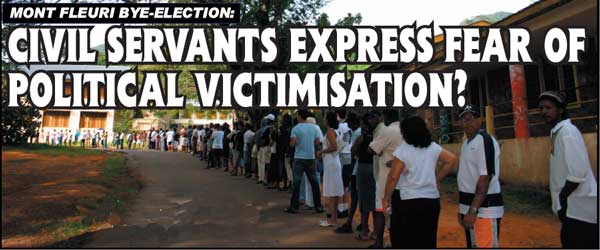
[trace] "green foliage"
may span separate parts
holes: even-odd
[[[2,130],[2,144],[22,144],[27,142],[29,138],[34,138],[38,136],[38,129],[40,125],[40,121],[41,115],[38,109],[34,107],[25,99],[18,100],[21,102],[21,107],[15,108],[9,108],[8,91],[7,92],[8,85],[4,79],[8,79],[3,76],[2,87],[2,120],[1,124]]]
[[[475,22],[482,21],[486,21],[492,24],[498,21],[503,19],[508,16],[512,14],[511,13],[503,11],[499,11],[494,13],[485,15],[479,15],[465,19],[461,21],[460,25],[469,25]]]

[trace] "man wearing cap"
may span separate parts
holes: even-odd
[[[479,107],[472,105],[466,105],[459,115],[465,135],[461,150],[457,179],[459,191],[459,211],[458,220],[465,230],[466,239],[468,248],[498,248],[500,224],[504,211],[499,179],[500,169],[500,151],[499,146],[495,138],[480,129],[482,121]]]
[[[597,195],[597,183],[594,177],[585,144],[581,133],[571,122],[566,112],[566,102],[564,96],[554,91],[542,92],[539,98],[540,109],[546,123],[552,126],[550,137],[551,137],[552,148],[550,158],[550,189],[553,213],[557,214],[562,224],[561,233],[561,241],[563,248],[599,248],[597,217],[598,210]]]

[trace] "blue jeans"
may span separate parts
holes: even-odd
[[[306,174],[303,174],[303,178],[301,179],[300,192],[299,202],[304,202],[306,199],[306,184],[307,178]],[[318,172],[316,173],[317,183],[321,184],[320,183],[320,172]]]
[[[299,201],[301,181],[302,175],[306,173],[307,179],[310,183],[312,190],[315,208],[322,209],[319,187],[319,181],[318,183],[316,168],[314,159],[294,159],[293,168],[293,179],[292,190],[293,192],[290,203],[290,209],[299,209]]]

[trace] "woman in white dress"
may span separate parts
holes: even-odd
[[[339,199],[344,194],[344,190],[342,176],[342,168],[339,156],[339,149],[343,147],[341,139],[341,136],[337,130],[339,122],[338,121],[335,112],[328,112],[326,116],[327,126],[326,138],[323,142],[323,149],[317,153],[317,157],[322,157],[323,163],[323,196],[328,200],[327,209],[327,214],[331,216],[325,220],[321,221],[320,225],[325,227],[334,226],[337,224],[337,210]]]

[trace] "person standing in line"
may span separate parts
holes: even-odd
[[[205,159],[206,144],[205,146],[205,130],[204,125],[201,125],[198,130],[197,136],[197,140],[198,154],[197,154],[201,161]]]
[[[311,183],[309,182],[306,174],[303,174],[301,188],[301,194],[299,199],[304,201],[304,205],[310,209],[314,209],[315,204],[314,203]],[[316,120],[314,113],[309,113],[309,117],[306,119],[307,123],[312,124],[318,135],[318,137],[321,142],[325,141],[325,137],[319,125],[317,125]],[[320,192],[323,169],[322,158],[316,158],[315,161],[316,167],[315,167],[317,183],[319,184],[319,192]],[[320,151],[322,145],[315,145],[315,152]],[[326,216],[331,216],[331,214],[326,214]]]
[[[361,224],[356,228],[360,232],[356,235],[356,239],[361,240],[370,240],[369,233],[369,215],[374,213],[376,205],[376,182],[373,169],[373,154],[368,152],[369,145],[373,140],[373,135],[374,125],[371,121],[376,118],[374,113],[367,113],[362,118],[362,122],[360,130],[360,135],[356,140],[351,150],[352,154],[357,160],[356,185],[360,210]]]
[[[394,159],[389,163],[392,167],[386,182],[383,202],[386,209],[391,203],[390,236],[392,248],[437,248],[437,234],[440,210],[440,197],[438,189],[440,181],[456,166],[457,157],[444,149],[432,140],[431,135],[424,120],[416,115],[405,119],[402,123],[400,131],[396,130],[406,140],[393,153]],[[436,167],[441,164],[441,168],[436,174]]]
[[[357,179],[358,163],[356,157],[356,150],[352,150],[354,147],[355,143],[361,134],[360,121],[355,113],[348,113],[346,121],[347,121],[348,125],[352,132],[350,140],[351,156],[351,164],[353,168],[348,191],[350,193],[351,201],[350,205],[349,212],[346,222],[335,230],[336,233],[345,234],[350,234],[354,232],[353,227],[352,228],[354,216],[358,207],[359,202],[359,198],[357,184]],[[370,171],[372,177],[372,168]],[[374,184],[374,177],[373,179],[373,186]],[[367,236],[367,233],[363,234]],[[368,218],[368,213],[366,217]],[[354,154],[351,152],[355,152]],[[372,162],[372,158],[370,161]]]
[[[229,135],[231,132],[230,128],[228,123],[224,123],[222,124],[223,140],[223,147],[221,156],[222,158],[222,163],[224,170],[222,171],[227,172],[229,171],[230,156],[231,158],[230,151],[230,144]]]
[[[79,143],[80,136],[80,132],[78,128],[75,132],[74,137],[74,142],[75,144]]]
[[[261,128],[256,132],[257,136],[255,137],[257,141],[255,143],[257,146],[258,179],[258,183],[266,186],[268,185],[267,178],[267,168],[270,161],[270,157],[271,153],[270,145],[269,134],[271,130],[271,125],[275,119],[274,115],[269,114],[263,118],[261,122]]]
[[[299,123],[293,127],[291,132],[290,147],[294,147],[295,149],[293,168],[293,192],[290,202],[290,206],[284,211],[290,213],[298,213],[299,205],[300,179],[305,172],[311,185],[313,195],[315,202],[315,209],[317,213],[323,212],[319,189],[319,185],[317,182],[315,164],[315,146],[321,144],[320,138],[313,124],[309,124],[306,120],[310,114],[307,110],[303,109],[298,111],[298,119]]]
[[[499,240],[500,224],[504,211],[499,179],[500,171],[500,148],[495,138],[481,130],[482,119],[479,112],[479,107],[467,104],[459,115],[462,123],[465,136],[461,149],[457,180],[459,192],[459,224],[464,227],[467,245],[468,248],[498,248]]]
[[[323,197],[328,198],[328,212],[331,216],[320,222],[320,226],[324,227],[337,226],[338,209],[338,203],[344,194],[344,187],[342,177],[342,166],[340,162],[338,149],[344,148],[342,134],[338,129],[339,125],[336,114],[332,112],[328,112],[326,115],[327,128],[326,137],[323,143],[323,149],[317,152],[317,158],[322,158],[323,162],[324,175],[323,176]]]
[[[106,149],[108,148],[108,141],[107,143],[108,137],[108,133],[109,132],[105,131],[103,133],[103,148]]]
[[[282,190],[285,191],[291,187],[292,175],[290,156],[293,154],[289,145],[291,131],[292,125],[292,119],[289,114],[285,114],[282,118],[282,123],[279,129],[279,136],[277,142],[277,157],[279,164],[280,168],[280,172],[284,183]]]
[[[207,168],[211,168],[215,167],[214,156],[214,151],[212,147],[214,139],[213,135],[215,132],[215,125],[211,123],[207,134],[207,149],[208,153],[207,162],[208,160]]]
[[[174,137],[175,133],[176,133],[174,128],[171,128],[173,129],[167,131],[166,135],[167,145],[167,150],[170,151],[175,152],[174,147]]]
[[[186,135],[187,137],[187,129],[184,127],[182,127],[179,133],[179,142],[181,147],[181,151],[184,152],[188,152],[187,149],[188,145],[188,141]]]
[[[121,149],[122,151],[123,147],[125,136],[124,132],[120,132],[119,135],[119,149]]]
[[[563,95],[554,91],[546,91],[539,96],[539,104],[541,112],[546,123],[551,126],[550,135],[552,146],[550,158],[550,190],[553,212],[557,215],[562,224],[560,236],[563,248],[588,248],[599,249],[598,226],[598,198],[597,191],[598,185],[592,170],[587,149],[580,131],[571,121],[566,110],[567,104]]]
[[[268,188],[271,189],[276,189],[281,190],[280,185],[282,178],[282,171],[281,173],[282,168],[279,164],[277,143],[279,138],[279,131],[275,120],[271,125],[271,128],[269,134],[269,155],[270,159],[269,164],[267,168],[268,172],[267,176],[269,185]]]
[[[346,116],[347,114],[346,109],[337,109],[335,112],[337,118],[339,122],[338,131],[341,133],[344,144],[344,146],[341,150],[339,155],[340,161],[342,165],[342,175],[344,187],[344,194],[339,204],[338,211],[339,218],[346,218],[348,215],[348,203],[350,200],[350,196],[348,191],[353,170],[351,155],[350,140],[352,131],[349,127],[346,121]]]
[[[369,152],[378,158],[378,163],[376,163],[379,168],[378,175],[374,176],[376,181],[376,204],[374,216],[374,220],[376,237],[376,243],[372,246],[379,248],[383,247],[383,237],[385,226],[385,217],[383,213],[385,208],[382,204],[383,196],[385,193],[385,182],[387,181],[388,175],[390,169],[387,165],[388,162],[393,160],[393,152],[404,140],[400,131],[399,112],[395,109],[388,109],[383,111],[384,120],[388,125],[381,128],[378,134],[369,145]]]
[[[245,174],[246,178],[251,178],[253,173],[252,167],[252,163],[253,165],[251,154],[252,156],[252,149],[254,145],[254,135],[255,137],[254,129],[251,124],[246,124],[246,131],[243,136],[244,136],[244,162]]]
[[[223,146],[224,135],[223,128],[217,124],[215,124],[216,130],[212,135],[212,151],[213,155],[214,167],[217,169],[221,168],[223,163],[222,158],[221,159],[223,152]]]
[[[198,130],[198,129],[196,125],[193,125],[192,127],[192,131],[190,139],[191,141],[190,140],[191,149],[191,153],[192,155],[196,155],[197,151]]]
[[[234,125],[234,131],[232,136],[232,150],[233,164],[232,162],[233,169],[231,175],[235,176],[242,173],[239,172],[244,170],[241,168],[243,160],[242,158],[244,145],[243,139],[244,141],[245,126],[243,122],[235,122]]]

